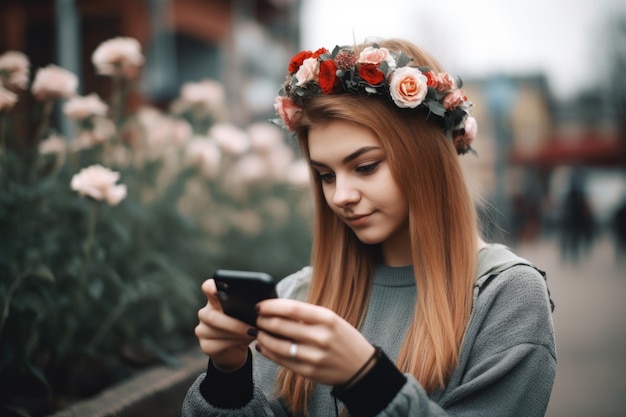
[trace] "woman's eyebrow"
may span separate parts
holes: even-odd
[[[342,164],[346,164],[352,161],[362,155],[368,152],[375,150],[380,150],[381,148],[377,146],[366,146],[356,150],[356,151],[350,154],[342,159]],[[327,167],[327,165],[323,163],[310,159],[310,164],[316,166],[323,167]]]

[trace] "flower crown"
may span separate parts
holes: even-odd
[[[388,99],[399,108],[415,109],[420,108],[427,110],[427,117],[435,116],[446,134],[452,139],[458,154],[475,153],[470,146],[477,132],[477,125],[469,110],[472,105],[461,89],[462,81],[454,78],[445,72],[436,73],[427,67],[411,66],[412,58],[402,52],[393,52],[376,44],[365,48],[358,56],[353,48],[336,46],[331,54],[326,48],[321,48],[314,52],[305,50],[298,53],[290,60],[287,77],[275,102],[274,107],[280,118],[273,121],[292,132],[301,114],[303,106],[314,96],[347,93],[369,96],[379,96]]]

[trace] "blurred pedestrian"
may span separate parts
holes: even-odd
[[[563,260],[577,262],[581,260],[589,251],[592,244],[595,232],[595,221],[591,207],[584,192],[583,185],[582,174],[578,171],[574,171],[569,189],[564,198],[561,211],[560,225],[561,241],[561,254]]]
[[[612,223],[612,227],[615,240],[616,252],[616,260],[620,261],[626,259],[626,197],[622,202],[617,208],[613,216]]]
[[[283,125],[295,133],[311,169],[316,211],[311,265],[279,282],[279,298],[257,303],[258,317],[255,328],[222,313],[213,279],[202,284],[209,302],[200,311],[196,333],[203,351],[210,357],[208,368],[190,387],[183,406],[183,416],[337,416],[345,412],[353,416],[540,416],[545,413],[555,376],[556,362],[550,299],[543,273],[502,245],[484,242],[479,236],[476,211],[467,188],[457,154],[469,153],[477,128],[459,81],[447,74],[432,57],[407,41],[387,40],[363,45],[301,52],[292,58],[276,107]]]

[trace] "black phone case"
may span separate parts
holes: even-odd
[[[238,319],[252,326],[256,326],[257,313],[256,310],[256,304],[261,301],[270,298],[276,298],[275,282],[271,275],[263,272],[249,271],[227,270],[222,269],[215,272],[213,275],[217,288],[217,294],[225,314]]]

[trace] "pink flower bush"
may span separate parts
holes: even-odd
[[[99,45],[92,55],[92,61],[99,74],[111,76],[119,76],[125,78],[136,78],[145,60],[142,52],[140,43],[135,38],[125,37],[118,37],[106,41]]]
[[[98,201],[105,200],[109,205],[114,206],[120,203],[126,197],[127,193],[126,185],[118,185],[114,184],[120,179],[120,174],[102,166],[103,165],[96,164],[83,169],[73,176],[71,182],[71,188],[82,196],[86,196]]]
[[[75,95],[78,85],[78,78],[72,72],[55,65],[51,64],[37,70],[31,89],[31,90],[36,99],[40,101],[48,101],[63,98],[68,98]]]
[[[390,93],[391,97],[397,106],[403,108],[415,108],[422,103],[427,93],[427,79],[418,68],[411,67],[402,67],[395,70],[390,81]]]
[[[55,360],[74,367],[83,357],[66,351],[66,344],[78,352],[97,351],[93,363],[125,364],[128,357],[119,351],[128,345],[127,334],[153,334],[160,340],[174,340],[172,354],[189,343],[179,330],[192,325],[193,314],[178,314],[181,303],[187,302],[195,280],[209,268],[222,263],[227,253],[240,253],[244,239],[257,248],[253,262],[271,258],[279,251],[289,252],[275,261],[278,270],[307,246],[297,243],[286,249],[269,243],[307,238],[309,214],[289,209],[309,206],[309,191],[294,188],[281,173],[292,162],[296,152],[286,142],[283,131],[269,124],[242,125],[254,112],[231,115],[223,85],[210,79],[184,85],[177,100],[182,111],[177,115],[164,101],[150,108],[151,99],[135,89],[139,84],[136,76],[143,61],[137,41],[104,42],[93,55],[101,74],[113,76],[99,80],[97,94],[86,85],[77,94],[78,80],[74,74],[54,65],[32,70],[25,55],[13,52],[0,54],[0,173],[4,206],[0,210],[2,250],[14,255],[3,279],[9,292],[4,300],[5,314],[0,323],[3,329],[29,329],[7,340],[8,351],[59,352]],[[37,355],[20,355],[0,369],[14,384],[23,415],[52,414],[68,396],[74,397],[77,378],[50,378],[50,361]],[[128,320],[117,320],[128,307],[136,312],[154,305],[155,296],[161,300],[158,313],[169,319],[166,326],[146,316],[128,315]],[[29,299],[46,296],[40,309],[41,317],[53,315],[52,320],[34,320]],[[48,390],[28,390],[34,374]],[[61,340],[31,337],[52,332],[65,334]],[[57,297],[57,280],[63,279],[65,297]],[[77,324],[68,333],[63,325],[69,321]],[[152,348],[139,341],[132,349]],[[58,249],[62,249],[63,262],[56,262]],[[236,126],[225,121],[242,121]]]

